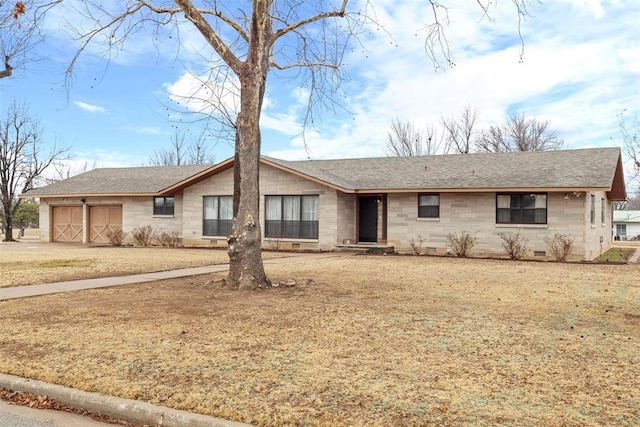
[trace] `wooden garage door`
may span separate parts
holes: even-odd
[[[52,240],[58,242],[82,242],[82,206],[54,206],[52,212],[53,219],[52,226]]]
[[[122,229],[122,206],[91,206],[89,209],[89,241],[96,243],[109,243],[109,232],[115,232]]]

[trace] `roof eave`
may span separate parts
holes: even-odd
[[[188,187],[206,179],[216,174],[233,167],[233,158],[229,158],[198,173],[192,176],[159,191],[157,195],[164,196],[171,196],[183,190]]]

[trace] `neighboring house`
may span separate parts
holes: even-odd
[[[411,241],[421,240],[429,253],[444,254],[448,251],[447,234],[466,231],[478,239],[470,254],[476,256],[498,256],[504,254],[500,232],[518,232],[529,240],[529,257],[548,258],[545,239],[557,233],[569,234],[574,240],[573,259],[594,259],[612,243],[612,202],[627,199],[619,148],[602,148],[558,151],[462,154],[430,156],[291,161],[262,157],[260,173],[260,215],[265,247],[276,245],[280,248],[308,250],[331,250],[343,245],[356,244],[389,246],[400,252],[412,252]],[[179,231],[185,246],[225,246],[232,222],[233,158],[211,166],[181,166],[96,169],[44,187],[31,190],[22,196],[40,198],[41,241],[107,242],[107,231],[119,229],[129,232],[136,227],[150,224],[156,231]]]
[[[640,240],[640,210],[616,210],[613,214],[613,226],[614,238],[617,240]]]

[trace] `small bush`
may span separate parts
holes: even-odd
[[[527,245],[529,240],[523,236],[519,233],[513,233],[510,232],[506,233],[500,233],[498,234],[502,241],[502,245],[511,260],[519,260],[523,258],[528,250]]]
[[[135,245],[140,246],[145,246],[143,247],[150,246],[153,234],[153,230],[151,225],[147,225],[134,228],[131,233]]]
[[[555,233],[553,239],[546,237],[544,239],[547,245],[549,251],[556,261],[562,262],[566,261],[566,259],[572,252],[574,247],[573,246],[574,239],[568,235],[560,233]]]
[[[180,235],[178,231],[173,231],[169,232],[161,232],[154,235],[155,240],[162,246],[167,247],[175,248],[175,247],[179,246],[180,240]]]
[[[128,234],[121,229],[119,229],[115,231],[110,231],[107,233],[107,237],[111,246],[119,247],[123,245],[124,240],[127,235]]]
[[[447,235],[447,239],[449,244],[452,248],[455,254],[459,257],[467,257],[470,251],[477,241],[477,239],[468,233],[464,231],[459,236],[455,233],[451,233]]]
[[[410,241],[410,244],[413,250],[416,255],[422,255],[422,244],[427,240],[418,235],[417,242],[413,237]]]

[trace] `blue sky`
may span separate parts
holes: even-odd
[[[354,49],[347,54],[341,103],[346,111],[330,111],[316,118],[315,127],[306,129],[306,146],[300,135],[304,111],[304,89],[288,80],[270,76],[263,113],[263,154],[286,159],[362,157],[383,155],[390,121],[396,117],[421,127],[458,114],[468,105],[478,111],[480,126],[503,123],[510,111],[517,110],[540,120],[548,120],[568,148],[620,145],[617,115],[624,110],[629,119],[640,114],[640,1],[556,0],[530,4],[532,17],[521,23],[526,52],[523,63],[519,61],[520,41],[517,36],[517,20],[512,3],[504,0],[494,11],[495,22],[484,21],[475,1],[451,7],[447,32],[457,66],[438,72],[424,53],[424,27],[431,17],[425,0],[374,0],[378,21],[387,31],[373,31],[363,42],[363,49]],[[187,54],[177,59],[174,49],[160,49],[138,34],[108,65],[95,49],[81,56],[70,92],[64,91],[64,70],[76,49],[61,27],[61,16],[52,15],[45,26],[53,31],[39,52],[46,52],[46,58],[15,71],[13,77],[0,80],[0,106],[4,108],[15,99],[29,101],[31,113],[39,118],[48,138],[71,147],[74,168],[147,165],[155,150],[170,148],[170,136],[176,132],[200,134],[199,124],[176,122],[175,109],[196,109],[200,106],[173,102],[188,93],[194,81],[184,66],[196,69],[202,57]],[[217,162],[234,154],[230,143],[209,138]],[[184,43],[200,43],[199,35],[190,33]]]

